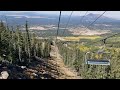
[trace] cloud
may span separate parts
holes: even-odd
[[[39,16],[33,16],[21,15],[5,15],[8,16],[13,16],[15,18],[24,18],[22,17],[31,18],[37,18],[50,19],[55,19],[57,18],[52,18]]]
[[[9,15],[7,14],[11,15],[15,14],[14,15],[16,14],[17,15],[27,12],[35,13],[40,14],[48,14],[59,15],[59,11],[0,11],[1,16],[2,15],[7,15],[5,14]],[[117,19],[120,19],[120,11],[108,11],[103,15],[105,16]],[[80,16],[84,15],[86,11],[74,11],[72,16]],[[105,11],[88,11],[88,15],[89,13],[98,14],[103,14],[101,13]],[[62,11],[62,15],[70,15],[71,11]],[[42,18],[40,17],[30,17],[33,18]],[[28,18],[29,18],[29,17],[28,16]]]

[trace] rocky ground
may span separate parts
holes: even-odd
[[[46,59],[41,58],[37,57],[34,57],[32,61],[26,66],[21,66],[15,65],[5,62],[1,62],[0,65],[0,73],[1,71],[0,79],[81,79],[81,77],[77,76],[77,73],[73,70],[72,70],[66,66],[64,64],[62,59],[61,58],[61,57],[58,52],[58,48],[54,46],[51,46],[52,50],[51,48],[51,52],[50,55],[52,56]],[[6,73],[7,71],[7,75]]]

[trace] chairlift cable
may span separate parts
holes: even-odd
[[[94,60],[90,59],[86,59],[86,57],[87,53],[91,53],[89,52],[87,52],[85,56],[85,59],[86,63],[85,61],[86,64],[99,65],[110,65],[110,63],[109,59],[107,60],[97,61],[93,59]],[[94,19],[96,20],[90,24],[87,28],[97,21],[106,11],[105,12],[101,14],[98,18]],[[100,40],[103,41],[104,45],[104,49],[106,45],[106,40],[107,38]],[[99,50],[98,53],[103,53],[103,50]]]
[[[66,26],[62,35],[63,37],[63,34],[64,34],[69,22],[73,13],[73,10],[70,15],[67,23]],[[88,12],[87,10],[86,12],[82,18],[81,17],[80,21],[81,23],[84,17],[85,17]]]
[[[93,24],[101,17],[107,12],[105,10],[104,12],[91,23],[84,29],[86,30],[87,29]]]
[[[56,43],[57,41],[58,31],[59,29],[61,17],[61,12],[60,10],[59,18],[57,31],[56,36]]]
[[[115,36],[120,34],[120,33],[115,33],[117,34],[114,34],[105,38],[99,40],[91,43],[90,44],[96,43],[101,41],[106,43],[106,41],[108,38],[115,37]]]
[[[82,23],[82,22],[84,18],[88,12],[87,10],[86,12],[82,18],[81,18],[80,22]]]
[[[70,15],[66,25],[62,35],[63,36],[68,25],[70,21],[71,17],[73,13],[73,10]]]

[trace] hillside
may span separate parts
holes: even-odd
[[[59,51],[57,47],[55,46],[51,46],[52,50],[51,53],[51,57],[55,58],[53,59],[55,60],[50,60],[50,62],[54,63],[54,66],[56,64],[57,65],[57,69],[60,73],[59,79],[81,79],[81,77],[77,76],[77,72],[75,70],[71,70],[73,69],[67,67],[64,63],[60,54],[59,55]],[[57,58],[56,59],[56,57],[57,57]]]
[[[50,58],[46,59],[48,58],[43,58],[35,57],[34,61],[33,61],[27,66],[18,66],[6,63],[2,63],[0,66],[0,71],[3,72],[7,71],[8,75],[9,75],[8,78],[9,79],[81,79],[78,75],[77,77],[77,72],[76,72],[69,68],[65,66],[61,57],[58,51],[58,48],[54,46],[51,46],[52,49],[51,50]],[[0,78],[2,76],[1,74]],[[57,53],[57,58],[56,56]]]
[[[55,15],[41,14],[37,12],[36,13],[26,12],[19,12],[17,11],[13,13],[9,12],[5,12],[3,15],[1,11],[0,14],[1,18],[0,25],[0,79],[120,79],[120,32],[120,20],[116,20],[112,18],[106,17],[104,12],[100,18],[100,14],[96,14],[90,13],[86,15],[82,22],[79,22],[83,16],[75,16],[69,17],[69,15],[62,15],[60,10],[59,18],[56,13]],[[65,25],[69,19],[68,26]],[[99,20],[95,19],[99,17]]]
[[[67,31],[69,31],[74,35],[100,35],[110,33],[112,32],[109,30],[102,30],[98,29],[96,30],[92,30],[84,28],[78,28],[72,29],[72,28]]]

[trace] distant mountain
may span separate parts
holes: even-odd
[[[47,24],[53,24],[57,25],[58,21],[58,15],[48,14],[39,13],[35,12],[13,12],[7,11],[5,12],[1,11],[0,14],[0,19],[4,21],[5,21],[5,17],[4,16],[8,17],[7,18],[8,23],[12,25],[21,24],[23,25],[23,23],[24,25],[26,20],[29,21],[30,24],[32,25],[37,24],[41,25],[42,23],[42,25]],[[72,16],[70,22],[69,21],[69,26],[70,26],[74,25],[73,26],[82,24],[87,25],[91,23],[93,21],[101,15],[99,14],[95,14],[89,13],[91,14],[87,14],[84,18],[82,22],[81,23],[81,18],[84,16]],[[107,17],[103,15],[103,16],[96,21],[95,24],[106,24],[115,25],[119,26],[120,20],[118,20],[111,18]],[[62,15],[61,19],[61,23],[60,24],[65,26],[68,20],[69,16],[70,15]]]
[[[37,13],[33,11],[34,12],[13,12],[8,11],[4,12],[0,12],[0,19],[4,21],[6,21],[5,16],[7,18],[7,22],[11,25],[15,25],[13,24],[17,25],[16,24],[22,25],[26,23],[25,22],[26,20],[30,22],[29,23],[32,25],[37,24],[41,25],[39,24],[56,24],[56,20],[57,16],[56,15],[42,14]]]
[[[99,22],[119,22],[120,20],[118,20],[111,18],[107,17],[103,15],[104,16],[102,16],[96,21]],[[93,21],[101,15],[99,14],[95,14],[89,13],[91,14],[86,15],[84,20],[89,21]]]

